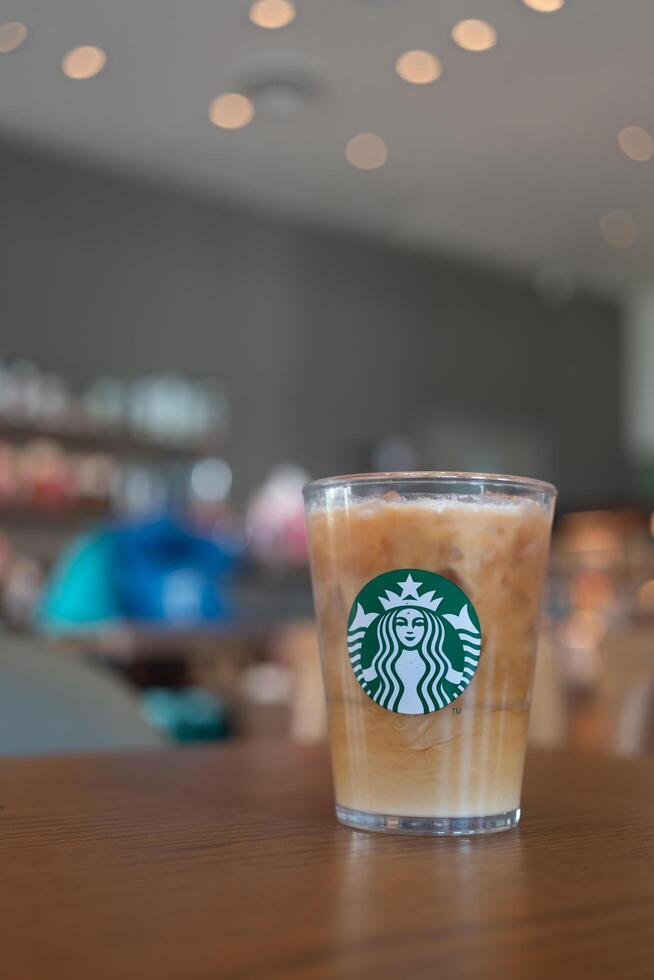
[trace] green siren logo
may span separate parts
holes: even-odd
[[[449,579],[428,571],[416,569],[397,569],[375,577],[359,593],[352,606],[348,623],[348,651],[353,670],[358,682],[367,695],[379,705],[397,713],[415,715],[439,710],[458,698],[471,681],[479,664],[481,637],[479,621],[474,607],[464,592]]]

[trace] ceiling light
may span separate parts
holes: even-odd
[[[395,70],[399,76],[408,82],[419,85],[431,83],[439,78],[442,72],[442,65],[440,59],[432,53],[422,50],[408,50],[398,57],[395,63]]]
[[[623,153],[632,160],[641,162],[650,160],[654,154],[654,141],[650,133],[638,126],[630,126],[622,129],[618,136],[618,144]]]
[[[475,19],[467,19],[457,23],[452,30],[452,37],[459,46],[468,51],[479,52],[491,49],[497,43],[497,34],[492,25],[484,21]]]
[[[95,76],[102,70],[106,63],[107,57],[103,50],[94,46],[80,46],[69,51],[65,56],[62,62],[62,70],[67,77],[74,79],[87,79]]]
[[[381,137],[373,133],[361,133],[351,138],[346,147],[346,157],[352,165],[363,170],[374,170],[384,165],[388,156],[388,150],[385,142]]]
[[[263,28],[274,29],[285,27],[296,18],[296,9],[294,3],[289,0],[257,0],[251,6],[249,12],[249,19],[256,25]]]
[[[565,0],[523,0],[523,3],[528,7],[539,12],[554,12],[559,10],[565,5]]]
[[[0,53],[8,53],[15,50],[22,45],[26,38],[27,34],[27,28],[21,22],[8,22],[0,25]]]
[[[212,100],[209,109],[209,118],[214,125],[227,129],[236,129],[244,127],[254,118],[255,112],[253,102],[244,95],[237,93],[226,93]]]
[[[631,247],[638,237],[638,227],[633,217],[628,213],[622,210],[613,210],[604,214],[600,219],[600,230],[606,242],[617,248],[625,249]]]

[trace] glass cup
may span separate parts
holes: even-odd
[[[319,480],[304,488],[313,588],[318,622],[338,820],[354,828],[400,833],[439,835],[492,833],[516,826],[520,818],[520,798],[541,599],[556,491],[552,485],[535,480],[483,474],[431,472],[366,474]]]

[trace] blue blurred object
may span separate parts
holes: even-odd
[[[226,592],[238,559],[236,550],[227,538],[213,540],[193,532],[179,519],[167,516],[152,521],[118,528],[106,528],[77,540],[63,556],[46,586],[38,615],[39,623],[43,628],[62,632],[88,630],[126,620],[172,628],[188,628],[217,623],[229,618],[231,611]]]
[[[222,544],[196,534],[171,517],[164,517],[147,524],[118,531],[115,535],[115,580],[118,597],[127,618],[139,621],[157,622],[172,626],[187,626],[228,619],[230,611],[226,597],[220,586],[235,566],[235,554]]]

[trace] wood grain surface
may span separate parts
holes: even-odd
[[[423,839],[371,835],[342,828],[335,822],[328,762],[325,750],[250,743],[219,748],[118,755],[1,761],[0,766],[0,975],[3,980],[246,980],[348,978],[432,978],[496,980],[555,978],[652,978],[654,974],[654,762],[534,752],[528,762],[523,823],[519,830],[483,839]]]

